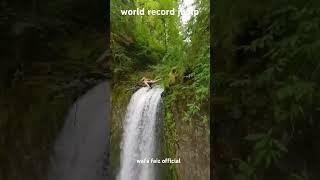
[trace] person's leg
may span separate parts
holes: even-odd
[[[144,83],[147,87],[151,88],[151,86],[147,83],[149,82],[144,81]]]

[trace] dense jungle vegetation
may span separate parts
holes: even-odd
[[[111,4],[111,31],[113,89],[112,102],[118,109],[112,109],[111,154],[119,154],[119,144],[121,133],[121,116],[125,110],[128,100],[136,88],[136,82],[143,76],[162,79],[161,84],[165,89],[164,100],[165,104],[164,135],[167,156],[180,157],[183,164],[169,167],[168,179],[208,179],[208,166],[209,156],[208,141],[209,131],[208,126],[211,121],[212,129],[212,177],[217,179],[252,180],[320,180],[320,124],[318,119],[320,114],[319,94],[320,74],[319,54],[320,50],[319,30],[320,2],[316,0],[271,0],[267,1],[249,0],[217,0],[211,2],[211,18],[209,14],[208,0],[196,0],[195,5],[201,12],[184,26],[176,16],[134,16],[120,16],[119,9],[133,9],[140,7],[159,9],[178,8],[179,2],[175,0],[135,0],[119,1],[113,0]],[[72,102],[87,89],[108,76],[108,51],[106,51],[109,33],[105,28],[106,5],[100,1],[74,0],[52,0],[48,2],[17,0],[3,0],[0,4],[1,53],[0,70],[0,179],[9,180],[43,180],[45,174],[52,143],[62,125],[66,111]],[[208,98],[209,74],[209,17],[211,21],[212,49],[211,84],[211,120],[207,116],[209,102]],[[115,170],[118,156],[110,156]]]
[[[106,30],[106,2],[81,0],[72,0],[68,1],[62,0],[41,1],[37,0],[28,1],[24,0],[3,0],[0,4],[0,26],[1,32],[0,36],[1,42],[0,47],[1,51],[0,72],[0,180],[41,180],[46,179],[45,175],[50,153],[55,138],[63,123],[65,115],[71,103],[87,89],[108,76],[107,54],[102,55],[108,47],[108,34]]]
[[[320,179],[320,125],[319,120],[320,108],[320,55],[320,1],[286,0],[256,1],[252,0],[218,0],[213,3],[212,21],[213,31],[212,44],[214,48],[212,83],[213,92],[212,103],[213,131],[214,135],[212,149],[215,174],[220,179],[251,180],[313,180]]]
[[[183,162],[179,165],[170,165],[168,179],[209,179],[209,119],[208,115],[209,105],[209,65],[210,61],[209,0],[196,0],[193,5],[201,14],[193,16],[188,23],[184,24],[178,15],[170,16],[122,16],[119,10],[143,8],[147,11],[149,9],[173,9],[178,10],[180,1],[176,0],[145,0],[119,1],[113,0],[110,7],[111,11],[111,46],[113,58],[112,69],[113,77],[112,96],[111,101],[112,107],[111,148],[111,160],[114,177],[117,172],[119,164],[119,149],[121,138],[123,118],[129,98],[137,87],[139,80],[144,76],[151,78],[162,78],[160,83],[164,88],[164,140],[166,148],[165,157],[181,158]],[[196,158],[193,154],[199,154]]]

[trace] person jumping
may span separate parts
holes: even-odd
[[[161,79],[154,80],[148,79],[150,78],[143,77],[140,81],[142,82],[144,86],[146,86],[150,88],[152,88],[152,85],[159,81]]]

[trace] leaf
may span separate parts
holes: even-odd
[[[266,144],[267,145],[269,141],[267,138],[263,138],[258,141],[257,142],[254,147],[255,150],[259,150],[260,149],[265,148]]]
[[[264,137],[266,135],[262,134],[251,134],[245,137],[245,139],[249,141],[255,141]]]
[[[255,165],[259,165],[262,161],[263,163],[263,158],[264,160],[266,153],[267,155],[267,151],[266,150],[262,150],[260,151],[259,151],[255,157]]]
[[[236,175],[235,180],[248,180],[248,179],[245,175],[241,174],[237,174],[239,175]]]
[[[284,152],[288,152],[288,149],[284,146],[286,145],[284,145],[277,140],[274,139],[273,141],[277,148]]]
[[[269,167],[271,163],[271,156],[266,156],[265,167]]]

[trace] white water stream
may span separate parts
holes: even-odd
[[[143,87],[133,94],[127,108],[124,125],[124,130],[121,145],[120,170],[117,177],[118,180],[152,180],[157,179],[157,164],[151,163],[150,160],[158,158],[160,148],[159,144],[160,140],[161,125],[162,107],[163,105],[161,96],[163,89],[157,86],[151,88]],[[150,161],[148,163],[137,163],[137,160],[143,160],[145,159]]]

